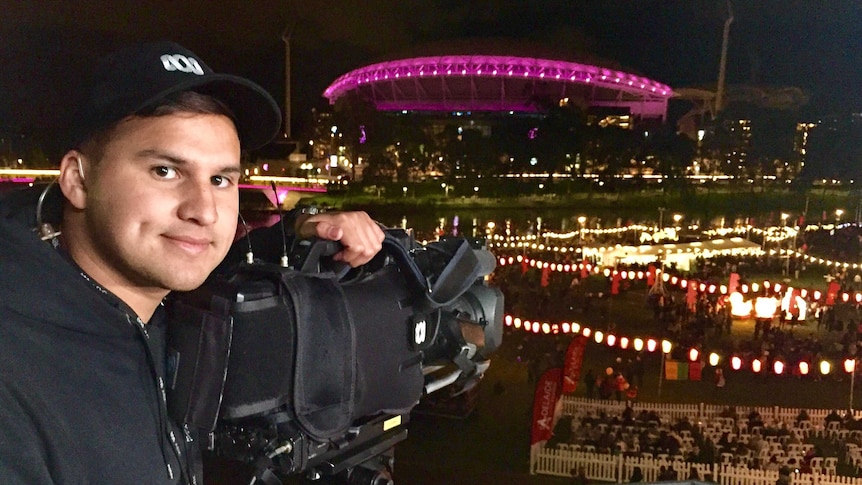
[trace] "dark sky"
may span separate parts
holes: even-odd
[[[323,103],[320,92],[339,75],[392,53],[420,45],[458,39],[505,38],[547,44],[564,51],[587,52],[607,58],[675,88],[715,84],[718,70],[722,28],[727,9],[724,0],[613,0],[591,1],[563,0],[338,0],[316,1],[274,0],[121,0],[105,1],[63,0],[0,0],[0,129],[37,133],[46,131],[71,110],[70,102],[93,59],[128,41],[172,38],[194,51],[215,69],[246,75],[265,86],[283,103],[284,45],[280,36],[288,25],[293,26],[292,39],[294,118],[302,118],[311,106]],[[801,87],[812,96],[807,111],[813,114],[862,109],[862,3],[855,0],[734,0],[728,67],[728,82]]]

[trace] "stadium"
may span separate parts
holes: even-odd
[[[534,51],[530,55],[468,54],[454,53],[401,57],[360,67],[344,74],[327,87],[323,94],[332,104],[349,95],[357,95],[372,102],[378,111],[469,112],[539,113],[562,101],[590,109],[608,108],[629,114],[636,120],[666,120],[668,101],[675,94],[669,86],[625,69],[610,67],[614,63],[608,61],[578,62],[557,55],[537,57]],[[470,52],[470,45],[457,47],[453,52]],[[474,52],[489,52],[479,44]]]

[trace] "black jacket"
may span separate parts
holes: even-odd
[[[164,328],[157,313],[146,327],[126,305],[94,284],[64,254],[34,233],[37,191],[4,196],[0,204],[0,482],[14,484],[166,484],[202,482],[196,472],[199,452],[191,437],[168,418],[161,384],[164,378]],[[42,212],[46,218],[57,217],[60,202],[55,193]]]

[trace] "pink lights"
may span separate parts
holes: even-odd
[[[629,107],[634,115],[664,118],[667,107],[667,100],[675,94],[669,86],[632,74],[579,63],[555,60],[506,56],[477,56],[447,56],[410,58],[369,65],[349,72],[336,79],[322,94],[332,103],[349,92],[360,89],[370,96],[379,110],[433,110],[437,111],[462,110],[512,110],[524,112],[534,112],[539,108],[516,97],[529,97],[529,93],[523,94],[524,82],[534,79],[552,83],[562,97],[588,97],[587,102]],[[369,85],[382,83],[395,86],[375,90]],[[430,78],[444,79],[443,85],[430,85]],[[577,88],[587,84],[595,86],[595,91]],[[472,78],[468,86],[454,79]],[[443,92],[456,95],[449,97],[443,96]]]

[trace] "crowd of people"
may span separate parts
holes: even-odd
[[[670,463],[677,461],[706,464],[719,463],[745,467],[751,469],[780,471],[786,468],[798,473],[836,473],[839,463],[846,464],[851,473],[857,474],[862,463],[858,450],[862,443],[862,421],[854,419],[851,412],[843,416],[834,410],[820,423],[813,425],[806,410],[802,410],[795,420],[781,422],[762,416],[754,407],[746,414],[740,413],[732,406],[711,417],[683,417],[669,420],[654,410],[641,409],[637,411],[629,405],[620,413],[614,413],[602,408],[578,410],[575,414],[564,416],[559,420],[552,439],[546,445],[550,447],[564,445],[570,450],[639,457],[661,458]],[[673,473],[672,466],[667,473]]]
[[[493,277],[506,295],[507,313],[535,320],[557,322],[574,321],[610,333],[627,333],[618,329],[621,321],[645,334],[669,339],[675,344],[670,358],[685,361],[690,348],[741,356],[747,362],[760,359],[765,369],[771,369],[776,360],[783,362],[788,374],[800,375],[798,364],[805,360],[812,368],[822,359],[838,361],[858,355],[862,339],[862,307],[855,300],[831,302],[827,305],[808,294],[807,316],[804,320],[788,319],[789,312],[781,313],[772,318],[753,318],[753,330],[734,330],[737,320],[732,314],[728,297],[718,292],[698,292],[693,298],[691,292],[658,279],[651,287],[641,280],[622,280],[616,293],[611,290],[611,279],[599,274],[584,278],[578,273],[552,272],[548,278],[541,270],[528,269],[515,265],[499,268]],[[671,268],[664,269],[672,274],[719,286],[726,283],[731,273],[741,274],[739,285],[750,283],[745,276],[750,269],[767,267],[770,260],[761,256],[730,256],[711,259],[700,259],[690,273],[683,274]],[[648,312],[632,313],[631,307],[641,295]],[[833,278],[849,282],[855,278],[837,271]],[[626,268],[648,272],[646,265]]]

